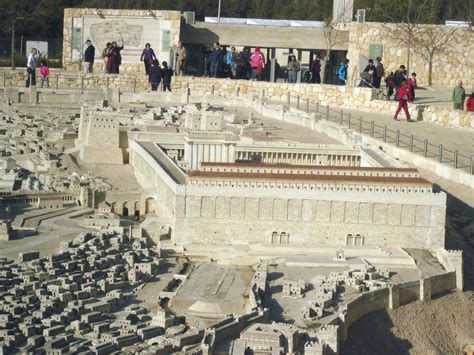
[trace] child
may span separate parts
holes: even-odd
[[[173,75],[173,70],[169,68],[166,61],[163,61],[162,64],[162,71],[163,87],[163,91],[169,90],[167,91],[171,92],[172,91],[170,87],[171,83],[171,78]]]
[[[42,60],[41,63],[40,71],[41,79],[41,88],[43,88],[43,85],[45,81],[47,85],[47,88],[50,88],[48,76],[49,76],[49,69],[45,60]]]
[[[467,101],[466,106],[466,110],[469,112],[474,112],[474,93],[471,93]]]
[[[150,81],[152,91],[157,91],[157,89],[161,81],[161,69],[159,65],[159,61],[155,58],[152,62],[152,66],[148,69],[149,79],[149,83]]]
[[[394,91],[394,74],[395,73],[391,72],[390,73],[386,78],[385,80],[387,93],[386,95],[387,101],[390,101],[390,97],[393,95]]]
[[[417,85],[416,76],[417,76],[415,72],[413,72],[411,76],[408,80],[408,87],[411,93],[412,101],[415,99],[415,89],[417,89]]]

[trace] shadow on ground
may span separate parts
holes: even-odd
[[[446,227],[446,232],[445,245],[446,249],[457,250],[463,250],[464,274],[464,291],[474,291],[474,208],[453,195],[442,189],[438,184],[433,185],[433,191],[437,192],[442,191],[447,194]]]
[[[341,355],[377,355],[381,354],[390,355],[404,355],[408,354],[413,345],[409,341],[398,338],[392,334],[391,330],[393,324],[385,310],[371,313],[363,317],[352,325],[349,332],[348,338],[341,348]]]

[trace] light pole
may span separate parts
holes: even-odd
[[[221,0],[219,0],[218,5],[218,23],[220,23],[221,9]]]

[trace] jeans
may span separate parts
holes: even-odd
[[[150,61],[149,59],[145,59],[144,62],[145,72],[147,76],[149,74],[149,70],[151,66]]]
[[[395,92],[394,101],[398,101],[398,93],[400,88],[399,86],[395,86]]]
[[[321,79],[320,72],[313,72],[312,77],[312,83],[321,84]]]
[[[93,63],[91,62],[83,62],[83,71],[85,74],[90,73],[94,72],[93,71]]]
[[[32,86],[36,86],[36,70],[29,67],[27,69],[27,74],[26,87]]]
[[[151,85],[151,90],[153,91],[157,91],[158,87],[160,83],[158,82],[152,82]]]
[[[288,75],[288,83],[296,83],[297,81],[297,73],[295,72],[289,72]]]
[[[211,61],[210,68],[210,73],[211,77],[217,78],[218,76],[219,63],[212,63]]]
[[[41,87],[42,89],[44,84],[46,81],[47,88],[51,88],[50,87],[49,81],[47,77],[41,76]]]

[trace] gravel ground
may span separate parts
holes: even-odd
[[[371,313],[352,325],[349,331],[348,338],[341,351],[341,355],[398,354],[434,354],[438,355],[463,354],[462,349],[468,344],[474,344],[474,292],[455,292],[448,295],[426,302],[415,302],[391,311],[380,311]]]

